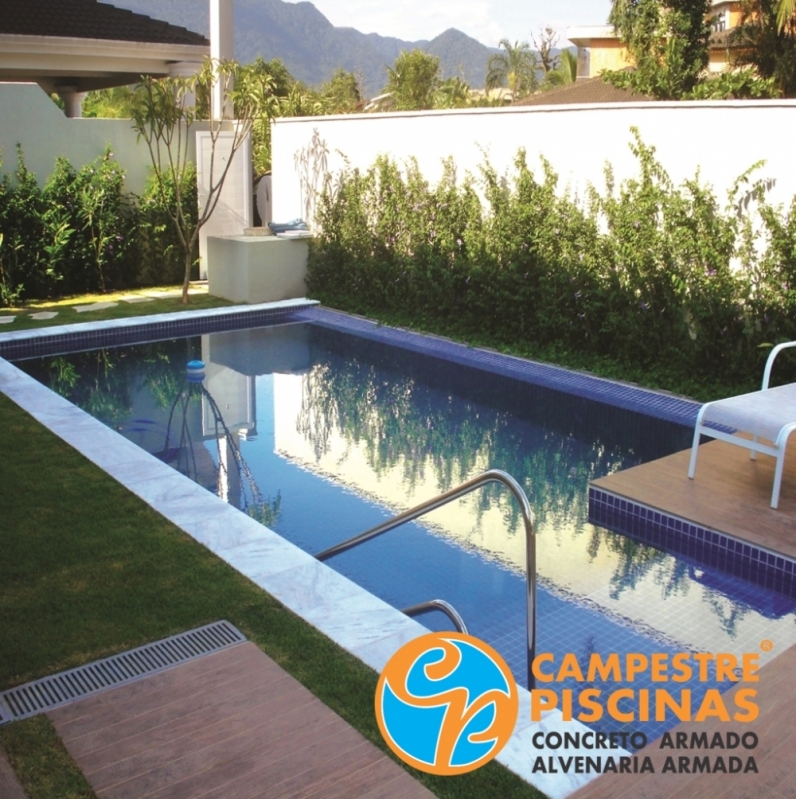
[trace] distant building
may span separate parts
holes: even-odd
[[[627,53],[611,25],[573,27],[568,29],[567,37],[578,49],[578,79],[595,77],[605,70],[617,70],[632,66]],[[742,14],[740,2],[724,0],[713,0],[711,14],[713,32],[710,41],[708,70],[712,72],[720,72],[725,70],[731,62],[729,42],[729,32],[740,23]]]
[[[194,74],[210,51],[210,43],[204,36],[174,25],[94,0],[2,0],[0,11],[0,82],[36,82],[49,94],[56,93],[64,100],[67,116],[79,116],[83,94],[87,91],[135,83],[143,74],[159,77]]]

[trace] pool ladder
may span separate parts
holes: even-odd
[[[322,561],[355,547],[462,497],[486,484],[497,482],[508,488],[518,502],[525,527],[526,545],[526,621],[529,689],[533,687],[533,677],[531,669],[536,645],[536,553],[533,515],[526,494],[514,478],[502,470],[492,469],[365,531],[319,553],[314,557]],[[456,610],[444,600],[435,599],[406,608],[401,611],[411,616],[432,610],[440,610],[448,616],[460,632],[467,632],[466,625]]]

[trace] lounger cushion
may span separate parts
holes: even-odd
[[[787,424],[796,422],[796,382],[778,387],[721,400],[710,404],[703,415],[702,423],[708,425],[721,425],[765,439],[775,443],[781,429]]]

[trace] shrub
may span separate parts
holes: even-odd
[[[155,188],[151,185],[140,199],[124,191],[124,173],[109,150],[93,162],[77,170],[64,159],[57,159],[53,173],[43,187],[39,187],[35,176],[26,167],[19,149],[17,170],[13,182],[6,173],[0,183],[0,306],[13,304],[19,300],[51,298],[57,296],[179,281],[184,272],[184,259],[175,234]],[[195,168],[186,174],[187,187],[185,191],[186,214],[196,217],[197,197]],[[167,196],[174,203],[175,195],[167,187]]]
[[[617,186],[608,167],[604,191],[590,187],[581,201],[557,191],[557,175],[544,160],[539,178],[528,167],[524,152],[517,154],[512,181],[500,177],[488,163],[481,167],[480,181],[468,176],[457,183],[454,165],[447,161],[441,182],[431,187],[411,160],[403,170],[383,156],[367,171],[352,170],[327,183],[318,205],[319,232],[310,249],[308,292],[328,305],[359,313],[390,314],[452,334],[527,350],[569,350],[650,371],[663,363],[671,370],[745,384],[757,376],[768,345],[796,337],[796,200],[787,212],[767,204],[763,182],[754,183],[742,198],[740,189],[751,183],[750,172],[740,176],[723,209],[711,189],[695,178],[676,187],[634,129],[632,148],[640,167],[638,176]],[[749,208],[758,210],[755,222]]]

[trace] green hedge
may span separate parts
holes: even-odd
[[[64,159],[58,159],[48,183],[39,188],[35,175],[26,168],[20,149],[14,181],[5,173],[0,183],[0,305],[11,305],[20,300],[38,299],[146,285],[180,282],[183,274],[183,262],[178,243],[153,185],[139,198],[124,191],[124,172],[108,150],[92,163],[76,170]],[[191,183],[195,190],[187,202],[196,208],[195,178]]]
[[[453,163],[447,161],[442,179],[432,187],[412,161],[402,170],[385,156],[366,172],[351,170],[327,185],[318,203],[319,233],[311,247],[308,283],[310,295],[331,306],[363,314],[394,314],[457,335],[509,345],[575,351],[645,369],[665,361],[672,369],[742,383],[757,379],[769,345],[796,337],[796,202],[785,210],[766,203],[766,183],[751,180],[751,170],[739,178],[723,208],[712,191],[696,178],[676,187],[634,129],[631,147],[638,161],[639,175],[616,186],[609,166],[603,192],[591,186],[579,200],[557,190],[557,176],[545,161],[539,178],[528,167],[523,150],[518,154],[510,181],[484,164],[478,182],[471,175],[458,181]]]

